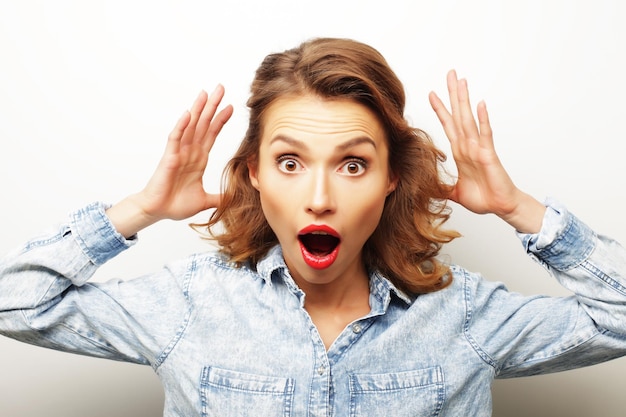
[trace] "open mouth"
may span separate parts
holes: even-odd
[[[323,232],[315,232],[299,235],[299,239],[302,244],[309,253],[316,256],[325,256],[333,252],[335,248],[339,245],[339,238]]]
[[[313,225],[304,229],[298,234],[298,238],[302,255],[305,262],[311,267],[317,269],[323,269],[328,267],[333,264],[337,257],[341,240],[336,232],[329,227]]]

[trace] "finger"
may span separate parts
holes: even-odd
[[[461,126],[461,120],[459,114],[458,88],[458,78],[457,74],[455,70],[450,70],[447,75],[447,85],[449,94],[451,113],[453,118],[459,127]]]
[[[216,111],[224,95],[225,89],[220,83],[208,98],[200,115],[196,128],[196,140],[203,140],[210,126]]]
[[[204,145],[205,151],[208,152],[212,147],[215,140],[221,131],[223,127],[228,121],[232,115],[234,110],[232,105],[228,105],[217,114],[211,123],[206,134],[207,141],[205,139]]]
[[[190,115],[189,111],[185,111],[179,119],[176,124],[174,128],[170,133],[168,137],[168,141],[166,147],[166,153],[176,153],[178,150],[180,145],[180,141],[189,123],[190,119]]]
[[[215,208],[217,208],[220,204],[222,195],[220,194],[211,194],[207,193],[206,196],[204,204],[204,210]]]
[[[207,91],[201,90],[193,104],[190,110],[191,117],[190,126],[194,127],[198,120],[203,110],[208,99]]]
[[[458,194],[459,194],[457,186],[455,185],[452,189],[447,197],[450,200],[456,203],[460,202],[459,201],[459,197]]]
[[[466,79],[463,79],[458,81],[458,91],[459,109],[461,121],[461,126],[463,130],[465,138],[469,140],[479,140],[479,134],[478,129],[473,115],[469,97],[469,93]]]
[[[201,90],[189,111],[190,119],[181,138],[181,143],[186,143],[193,139],[195,132],[197,123],[208,99],[207,91]]]
[[[494,147],[493,136],[492,127],[491,129],[488,113],[485,101],[480,101],[477,106],[477,114],[479,126],[480,136],[480,143],[486,146]]]
[[[457,138],[456,137],[456,129],[454,120],[451,114],[449,113],[441,99],[433,91],[429,95],[429,99],[431,106],[435,112],[441,124],[448,139],[451,143],[455,143]]]

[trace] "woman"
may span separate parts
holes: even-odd
[[[224,90],[220,85],[209,97],[204,92],[176,124],[155,173],[143,190],[110,207],[97,203],[77,211],[54,232],[32,240],[3,261],[0,276],[0,330],[5,335],[31,343],[72,352],[151,365],[165,386],[165,416],[384,415],[490,416],[490,385],[493,378],[538,374],[597,363],[626,354],[624,251],[615,241],[597,235],[556,202],[546,206],[516,188],[497,159],[485,104],[478,104],[476,124],[471,110],[466,82],[449,73],[450,112],[434,93],[429,99],[450,140],[459,175],[453,186],[441,178],[440,164],[444,157],[424,132],[410,127],[404,119],[404,89],[381,55],[371,47],[347,39],[315,39],[285,52],[269,55],[257,71],[249,101],[250,123],[243,143],[226,168],[223,196],[206,194],[201,182],[211,146],[232,112],[230,105],[217,112]],[[568,298],[522,297],[457,266],[444,264],[436,258],[441,245],[458,236],[442,227],[448,217],[445,202],[449,198],[477,213],[495,213],[517,230],[527,250],[577,295]],[[198,254],[138,279],[94,284],[86,282],[97,267],[135,243],[137,232],[162,219],[184,219],[208,208],[216,208],[206,225],[220,245],[219,253]]]

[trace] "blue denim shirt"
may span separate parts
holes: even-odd
[[[493,379],[553,372],[588,365],[626,354],[626,252],[614,241],[597,235],[560,205],[551,202],[539,235],[519,235],[526,249],[575,295],[567,298],[529,297],[509,292],[502,284],[490,282],[457,266],[452,266],[453,282],[447,289],[410,298],[377,272],[370,275],[370,313],[348,325],[327,351],[305,308],[305,294],[294,284],[277,245],[254,269],[235,267],[217,253],[202,253],[169,265],[161,271],[131,280],[87,283],[97,267],[135,243],[120,236],[108,221],[102,204],[95,204],[73,213],[68,224],[29,242],[0,263],[0,333],[30,343],[71,352],[150,365],[161,379],[165,393],[164,416],[179,416],[489,416],[491,412],[490,386]]]

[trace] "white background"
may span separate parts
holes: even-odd
[[[3,199],[0,208],[0,252],[4,253],[39,230],[64,219],[68,211],[93,200],[116,201],[141,187],[153,170],[172,126],[202,88],[211,91],[218,82],[227,86],[226,101],[233,104],[236,112],[215,146],[206,178],[209,190],[217,191],[222,166],[243,136],[246,126],[245,103],[253,73],[265,54],[289,48],[313,36],[351,37],[379,48],[405,84],[408,96],[407,118],[433,135],[439,145],[447,150],[446,140],[426,97],[431,89],[445,97],[445,73],[452,67],[468,79],[474,103],[485,98],[491,116],[497,147],[504,163],[519,186],[541,199],[551,194],[599,231],[626,243],[626,223],[623,219],[625,162],[622,156],[626,110],[626,65],[623,61],[626,37],[626,6],[620,0],[503,2],[495,1],[363,1],[320,0],[313,2],[279,1],[90,1],[0,0],[0,181]],[[0,417],[159,416],[163,391],[149,368],[47,351],[2,338],[0,342]],[[496,382],[494,389],[494,416],[624,416],[623,389],[626,384],[626,358],[595,367],[554,375]],[[523,293],[564,294],[542,269],[526,258],[511,229],[491,216],[475,216],[456,206],[452,222],[465,236],[444,250],[451,260]],[[97,280],[118,276],[130,278],[207,246],[183,222],[165,222],[141,233],[142,243],[100,270]]]

